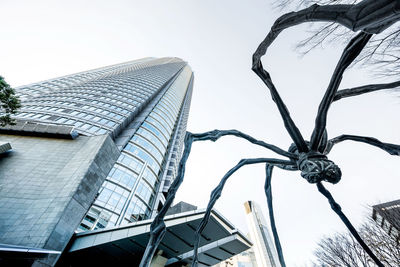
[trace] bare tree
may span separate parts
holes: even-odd
[[[376,266],[372,260],[350,233],[337,233],[332,237],[324,237],[318,244],[318,248],[313,252],[317,259],[317,263],[314,263],[314,266],[335,267],[343,266],[352,267],[358,266],[363,267],[371,267]],[[400,246],[398,238],[398,235],[390,235],[376,222],[369,217],[366,221],[360,228],[358,232],[374,253],[386,267],[391,267],[400,266]]]
[[[399,24],[387,29],[379,34],[373,36],[362,52],[360,56],[354,61],[353,65],[358,64],[362,66],[371,66],[378,76],[389,77],[395,77],[400,74],[400,25]],[[327,44],[346,43],[355,35],[352,30],[332,22],[327,22],[323,23],[311,23],[308,35],[301,42],[297,44],[297,50],[304,55],[316,48],[325,46]],[[360,0],[284,0],[274,2],[274,6],[280,10],[302,9],[314,4],[321,5],[330,5],[334,4],[353,5],[362,1]]]

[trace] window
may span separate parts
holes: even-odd
[[[100,128],[96,126],[93,126],[87,129],[87,131],[91,133],[95,133],[96,131],[100,129]]]
[[[391,233],[392,237],[397,238],[399,235],[399,231],[395,228],[393,227],[391,231]]]
[[[135,173],[123,167],[118,166],[113,168],[109,175],[109,179],[129,189],[133,188],[137,180],[138,175]]]
[[[88,128],[92,126],[89,124],[84,123],[84,124],[81,125],[83,126],[79,127],[84,130],[88,129]]]
[[[129,144],[125,147],[129,147],[131,149],[125,151],[129,151],[136,156],[142,160],[146,162],[147,162],[148,166],[150,166],[154,172],[158,174],[159,170],[160,170],[160,166],[158,162],[155,159],[142,149],[137,146],[132,144]]]
[[[389,230],[391,225],[390,224],[387,220],[384,220],[383,224],[383,228],[387,233]]]
[[[151,125],[149,123],[145,122],[141,125],[151,131],[155,136],[157,136],[160,141],[165,145],[163,146],[167,146],[168,142],[165,137],[161,134],[161,132]]]
[[[108,200],[111,195],[112,191],[110,189],[104,188],[103,189],[100,193],[97,199],[97,201],[104,203],[108,201]]]
[[[378,225],[382,226],[382,222],[383,220],[382,216],[378,213],[376,213],[376,221]]]
[[[143,163],[142,163],[138,160],[132,157],[133,156],[128,156],[127,154],[123,153],[122,152],[118,160],[118,162],[122,163],[131,169],[138,173],[140,173],[141,170],[143,166]]]
[[[97,134],[101,134],[99,135],[107,133],[107,130],[101,128],[101,130],[100,128],[97,132]]]
[[[56,122],[63,123],[66,121],[67,121],[67,119],[62,117],[58,119],[57,118]]]
[[[64,122],[66,124],[73,124],[77,121],[70,119]]]
[[[137,135],[136,135],[130,140],[142,147],[148,152],[155,158],[156,158],[160,166],[163,160],[163,156],[157,148],[152,143],[141,137]],[[135,149],[133,145],[128,143],[126,147],[124,148],[126,149],[133,153]]]
[[[150,169],[146,168],[146,169],[143,174],[144,179],[145,179],[154,189],[158,180],[157,177]]]
[[[108,121],[106,125],[111,126],[109,127],[113,127],[117,124],[111,121]]]

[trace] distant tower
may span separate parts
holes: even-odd
[[[248,201],[244,203],[246,214],[247,221],[250,233],[250,237],[253,244],[252,248],[254,252],[257,264],[257,267],[281,267],[278,258],[275,247],[273,244],[266,222],[259,206],[253,201]]]

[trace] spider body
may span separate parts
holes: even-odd
[[[324,181],[334,184],[338,183],[341,179],[342,174],[340,168],[332,161],[328,159],[326,155],[329,151],[326,151],[323,153],[309,149],[309,152],[299,152],[298,147],[294,143],[289,147],[288,152],[295,154],[297,156],[295,160],[293,158],[292,160],[296,165],[297,170],[301,170],[301,176],[306,179],[311,184],[318,183]],[[306,141],[306,143],[308,147],[310,142]]]
[[[276,248],[281,266],[286,266],[275,222],[272,201],[272,191],[271,181],[273,168],[277,167],[289,171],[301,171],[301,176],[312,184],[316,184],[318,190],[329,202],[331,208],[340,218],[354,237],[377,266],[385,267],[361,238],[352,224],[342,211],[340,206],[333,198],[329,191],[323,186],[322,180],[336,185],[340,180],[342,175],[340,168],[332,161],[326,157],[335,144],[348,140],[365,143],[379,148],[392,155],[400,156],[400,145],[384,143],[373,137],[350,135],[344,134],[328,140],[326,127],[328,110],[333,102],[345,97],[349,97],[384,89],[399,87],[400,81],[394,83],[369,85],[348,89],[338,90],[344,72],[360,53],[368,42],[372,35],[384,30],[400,19],[399,14],[393,6],[398,4],[399,0],[388,0],[382,1],[364,0],[354,5],[312,6],[306,9],[286,14],[277,20],[266,37],[253,55],[253,70],[261,79],[268,88],[281,116],[287,131],[294,143],[286,150],[252,137],[236,130],[217,130],[196,134],[186,132],[185,141],[185,147],[179,165],[178,174],[169,189],[164,205],[153,221],[150,228],[151,232],[150,238],[141,262],[140,267],[148,267],[154,254],[166,231],[164,218],[175,197],[176,192],[180,186],[184,177],[185,167],[193,142],[209,140],[215,141],[224,136],[229,135],[243,138],[252,143],[273,151],[287,159],[261,158],[243,159],[235,166],[226,173],[212,193],[205,214],[196,231],[194,243],[192,267],[198,267],[198,249],[200,245],[201,234],[208,222],[212,208],[221,194],[226,182],[231,175],[243,166],[262,163],[266,165],[266,177],[264,190],[267,200],[270,222]],[[269,47],[283,30],[301,23],[313,21],[329,21],[338,23],[354,31],[362,30],[349,43],[344,50],[335,69],[319,107],[310,141],[306,141],[292,119],[289,112],[277,90],[268,71],[263,68],[261,58],[267,51]],[[365,11],[367,6],[371,12]],[[374,13],[378,9],[379,16]],[[364,19],[367,14],[369,19]],[[348,12],[352,8],[352,12]]]
[[[298,168],[301,172],[301,176],[306,179],[310,183],[318,183],[322,181],[326,181],[335,184],[339,182],[342,174],[340,169],[334,162],[330,160],[324,155],[319,152],[310,151],[306,153],[300,153],[299,158],[296,163]]]

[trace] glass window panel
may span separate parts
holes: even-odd
[[[85,130],[91,127],[93,125],[88,124],[84,123],[86,124],[83,124],[80,128],[84,129]]]
[[[151,131],[155,136],[157,136],[160,141],[166,146],[167,146],[168,142],[165,137],[161,134],[161,132],[151,125],[149,123],[145,122],[141,125]]]
[[[96,132],[99,134],[103,134],[107,133],[107,130],[103,129],[100,129]]]
[[[140,162],[136,159],[132,157],[127,155],[127,154],[122,153],[118,161],[124,164],[132,169],[138,173],[139,173],[143,166],[143,163]]]
[[[66,121],[67,119],[62,117],[58,119],[57,118],[56,122],[62,123]]]
[[[103,202],[107,202],[109,198],[111,195],[112,191],[106,188],[104,188],[101,192],[98,197],[99,200]]]

